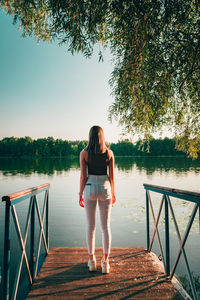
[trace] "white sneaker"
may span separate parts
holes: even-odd
[[[103,275],[104,274],[106,274],[110,272],[110,266],[108,261],[101,261],[101,266]]]
[[[96,269],[96,260],[93,260],[89,259],[88,264],[89,271],[96,271],[97,267]]]

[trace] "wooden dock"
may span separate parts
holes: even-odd
[[[184,299],[172,283],[164,273],[160,262],[155,254],[146,252],[143,247],[113,247],[110,259],[111,272],[108,274],[102,274],[100,264],[102,253],[102,248],[96,248],[97,268],[97,272],[89,272],[87,266],[88,255],[86,248],[69,248],[52,248],[49,253],[27,297],[27,299],[108,299],[149,299],[153,300],[170,299]]]

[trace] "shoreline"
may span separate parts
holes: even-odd
[[[34,159],[43,158],[41,159],[48,158],[71,158],[69,159],[79,158],[79,155],[75,155],[57,156],[45,156],[39,155],[31,156],[23,155],[19,156],[15,155],[7,155],[3,156],[0,156],[0,159],[5,158],[10,158],[17,159],[15,158],[24,159]],[[179,157],[188,159],[192,159],[193,158],[189,158],[185,155],[114,155],[116,159],[117,158],[142,158],[159,157],[157,158],[164,157]],[[198,157],[197,160],[200,159],[200,157]]]

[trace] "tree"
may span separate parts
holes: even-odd
[[[115,65],[111,76],[110,83],[113,89],[114,102],[111,106],[109,112],[109,119],[115,117],[127,132],[137,133],[139,136],[148,138],[154,131],[162,131],[166,127],[172,130],[177,139],[176,147],[195,158],[200,148],[200,54],[200,5],[198,0],[87,0],[36,0],[7,0],[0,0],[1,8],[14,16],[14,22],[19,21],[23,36],[33,34],[37,40],[47,40],[58,39],[59,42],[67,45],[69,52],[82,52],[87,58],[92,55],[94,45],[98,43],[105,47],[110,47]],[[98,60],[102,60],[102,52],[100,51]]]

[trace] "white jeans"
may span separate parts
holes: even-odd
[[[86,239],[88,248],[88,252],[90,255],[95,253],[95,240],[96,218],[96,207],[98,202],[100,217],[100,223],[102,235],[103,249],[103,253],[108,254],[110,253],[111,243],[110,217],[112,201],[111,188],[109,179],[107,175],[89,175],[86,184],[84,191],[84,201],[87,220],[87,226]]]

